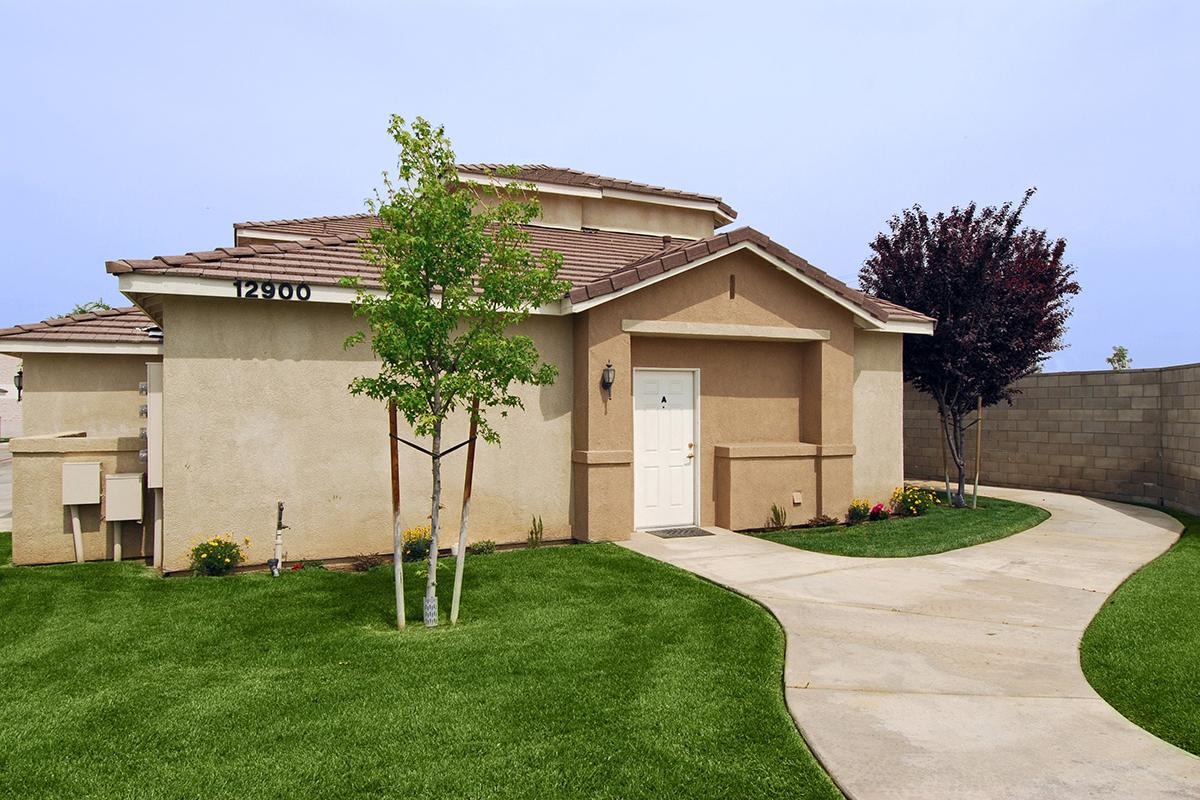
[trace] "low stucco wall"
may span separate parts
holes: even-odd
[[[138,385],[146,380],[146,362],[159,360],[160,356],[130,355],[32,353],[24,355],[23,432],[26,436],[50,435],[65,430],[82,430],[93,436],[107,437],[136,435],[145,422],[139,416],[139,408],[146,400],[139,395]]]
[[[351,396],[346,387],[355,376],[374,373],[375,360],[366,345],[344,350],[343,341],[360,326],[345,305],[166,297],[163,323],[168,332],[164,362],[164,558],[167,571],[186,568],[188,548],[202,537],[221,532],[252,539],[248,561],[260,564],[271,556],[277,500],[286,504],[285,558],[291,559],[338,557],[391,550],[390,476],[386,408],[375,400]],[[568,321],[536,316],[523,326],[546,359],[561,369],[556,386],[522,389],[526,410],[512,409],[504,420],[492,413],[503,444],[479,446],[470,527],[471,540],[524,541],[532,512],[543,517],[546,538],[570,537],[570,358]],[[401,506],[405,526],[427,523],[431,482],[428,457],[401,445]],[[465,454],[464,447],[443,462],[443,535],[457,538]],[[446,446],[466,437],[466,421],[461,415],[447,425]]]
[[[145,472],[138,452],[144,445],[138,437],[97,437],[77,435],[54,435],[13,439],[11,443],[13,476],[13,563],[22,565],[70,562],[75,560],[74,543],[69,509],[62,504],[62,465],[66,462],[100,462],[102,477],[109,474]],[[112,557],[112,543],[109,527],[102,515],[102,504],[79,507],[83,538],[85,560],[103,560]],[[150,533],[138,522],[127,521],[122,524],[123,559],[147,557],[151,552]],[[147,496],[143,502],[149,518],[150,503]]]
[[[1200,514],[1200,364],[1155,369],[1051,373],[1037,374],[1019,382],[1011,405],[1003,403],[984,411],[981,480],[984,484],[1065,491],[1125,501],[1161,504]],[[905,473],[911,479],[939,479],[943,476],[940,425],[933,399],[905,386]],[[968,477],[973,479],[975,434],[972,430],[967,438]]]

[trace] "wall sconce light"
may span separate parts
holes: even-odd
[[[601,380],[601,386],[607,393],[607,399],[612,400],[612,388],[615,382],[616,372],[610,359],[606,366],[602,371]]]
[[[22,396],[23,384],[23,369],[19,369],[16,373],[13,380],[14,381],[14,385],[17,391],[17,401],[20,402]]]

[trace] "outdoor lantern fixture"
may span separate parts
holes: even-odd
[[[607,399],[612,400],[612,388],[615,382],[616,372],[610,359],[606,366],[602,371],[601,380],[601,386],[607,393]]]
[[[17,391],[17,401],[20,402],[22,394],[23,384],[23,369],[17,371],[13,379],[15,387]]]

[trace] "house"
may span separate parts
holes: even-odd
[[[140,436],[142,420],[139,384],[146,382],[147,364],[161,361],[161,332],[154,321],[135,306],[74,315],[0,329],[0,353],[22,358],[22,395],[23,438],[13,439],[13,537],[16,563],[49,563],[75,559],[72,532],[61,501],[61,463],[74,461],[100,462],[105,473],[130,473],[145,470],[139,454],[145,445]],[[102,559],[111,550],[111,540],[99,507],[84,506],[80,515],[84,559]],[[123,526],[124,556],[150,555],[148,534],[132,522]]]
[[[536,185],[544,217],[529,229],[533,247],[559,250],[571,291],[557,303],[536,310],[521,327],[560,374],[554,386],[521,388],[525,409],[495,421],[503,444],[479,448],[472,504],[472,538],[522,542],[534,516],[543,519],[547,539],[618,540],[638,529],[712,524],[740,530],[763,525],[774,503],[798,522],[819,514],[841,516],[855,495],[882,501],[902,479],[902,335],[932,333],[933,319],[850,288],[752,228],[727,229],[737,213],[720,198],[533,164],[513,177]],[[367,289],[378,288],[377,276],[358,251],[374,220],[367,214],[235,224],[233,246],[172,256],[108,262],[122,292],[161,329],[162,425],[161,443],[162,565],[167,572],[187,568],[190,545],[216,532],[251,537],[250,562],[268,559],[280,501],[284,503],[287,557],[328,559],[391,549],[390,488],[386,410],[376,401],[348,395],[349,381],[376,368],[368,347],[344,349],[344,340],[362,327],[350,314],[354,291],[339,284],[342,276],[356,275]],[[428,458],[405,449],[401,466],[402,515],[406,525],[422,524],[429,514]],[[458,515],[462,450],[444,459],[445,505],[451,521]],[[463,165],[460,178],[494,182],[489,165]],[[462,416],[449,424],[448,443],[466,438]],[[14,530],[14,559],[27,564],[22,531]]]

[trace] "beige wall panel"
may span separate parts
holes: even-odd
[[[253,539],[249,561],[258,564],[270,557],[277,499],[286,503],[285,553],[288,559],[341,557],[392,549],[386,409],[381,402],[349,395],[346,387],[355,376],[374,373],[374,359],[366,345],[346,351],[341,344],[358,326],[348,306],[170,297],[166,299],[165,323],[169,331],[164,368],[165,569],[186,569],[189,547],[204,536],[222,532]],[[570,535],[570,338],[567,320],[535,318],[526,325],[546,359],[558,365],[562,374],[556,387],[523,390],[526,407],[497,422],[504,445],[479,447],[470,538],[523,541],[531,512],[543,515],[547,539]],[[430,465],[426,456],[401,446],[401,509],[406,526],[425,523],[429,514]],[[465,448],[448,457],[443,465],[445,531],[457,535]],[[450,423],[444,439],[453,444],[466,436],[462,417]]]
[[[717,512],[715,524],[735,530],[766,526],[773,503],[786,511],[788,524],[800,524],[819,513],[817,491],[817,461],[816,457],[791,456],[775,458],[716,458]],[[798,494],[801,500],[799,504],[794,503],[794,497]]]
[[[894,488],[903,482],[903,336],[860,331],[856,333],[854,384],[854,442],[856,449],[854,460],[854,495],[873,502],[887,502]]]
[[[676,236],[682,238],[696,239],[711,236],[714,232],[714,217],[711,211],[684,209],[665,205],[610,198],[597,199],[582,198],[582,226],[587,227]]]
[[[21,565],[71,562],[75,560],[70,512],[62,503],[62,463],[67,462],[100,462],[102,474],[135,473],[143,469],[137,455],[141,445],[138,438],[81,438],[46,440],[29,438],[13,441],[13,563]],[[101,504],[79,506],[83,535],[85,560],[104,560],[111,557],[107,528],[101,516]],[[149,536],[138,522],[124,522],[122,528],[123,557],[127,559],[149,556],[151,548]]]
[[[146,380],[146,363],[157,359],[142,355],[61,354],[38,353],[24,355],[23,427],[25,436],[42,436],[68,431],[85,431],[91,436],[134,436],[145,423],[139,416],[139,407],[147,401],[139,394],[138,385]]]
[[[14,357],[0,354],[0,401],[0,438],[10,438],[24,435],[22,424],[22,408],[25,403],[17,401],[17,393],[14,382],[14,377],[21,367],[21,359]]]

